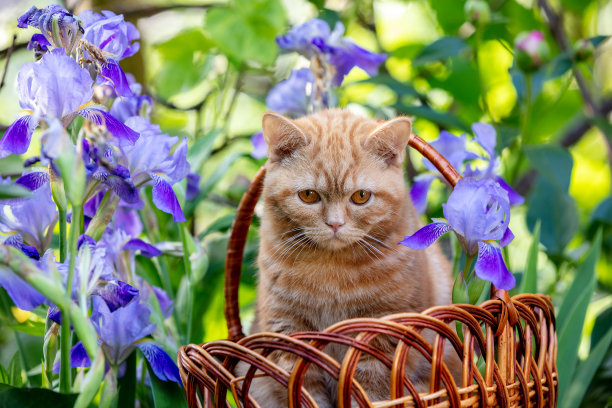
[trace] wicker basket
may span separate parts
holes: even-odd
[[[491,289],[491,299],[477,306],[458,304],[431,308],[421,313],[401,313],[379,318],[361,318],[342,321],[321,332],[299,332],[289,336],[276,333],[260,333],[245,337],[239,317],[238,292],[244,246],[255,206],[262,190],[265,168],[261,168],[241,201],[230,239],[226,258],[225,311],[230,339],[180,347],[178,354],[178,363],[189,407],[229,407],[232,400],[241,406],[266,408],[265,401],[254,401],[248,392],[253,378],[265,375],[270,376],[288,389],[289,407],[317,407],[316,403],[302,384],[309,365],[316,365],[338,381],[337,406],[343,407],[445,407],[555,407],[557,399],[556,339],[554,309],[548,296],[524,294],[510,298],[506,290]],[[390,400],[371,402],[354,376],[360,357],[365,352],[384,363],[390,370]],[[432,363],[429,393],[419,393],[403,371],[410,350],[415,350]],[[409,144],[434,164],[453,187],[460,178],[459,174],[440,154],[418,136],[411,134]],[[455,382],[443,360],[445,344],[450,345],[462,362],[461,384]],[[265,357],[278,349],[299,357],[292,371],[287,372]],[[372,345],[372,341],[378,334],[398,338],[398,344],[392,359]],[[323,351],[330,342],[349,346],[343,361],[336,361]],[[243,377],[235,377],[234,370],[239,361],[251,367]],[[422,330],[434,331],[435,336],[423,336]],[[462,336],[458,336],[454,328],[462,325]],[[485,367],[477,367],[478,356]]]

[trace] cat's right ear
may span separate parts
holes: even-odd
[[[268,146],[268,154],[269,160],[273,162],[280,161],[287,157],[300,148],[309,144],[309,140],[300,128],[294,122],[280,114],[273,112],[266,112],[263,117],[262,122],[262,126],[264,138]]]

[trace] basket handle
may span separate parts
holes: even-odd
[[[265,173],[265,165],[257,173],[247,191],[241,199],[230,237],[226,257],[225,296],[225,314],[228,330],[228,340],[236,341],[246,336],[243,332],[239,314],[238,293],[245,244],[248,231],[252,220],[254,209],[263,189],[263,184]],[[408,144],[431,162],[449,183],[453,187],[462,178],[457,171],[445,158],[423,139],[411,132]],[[507,291],[491,287],[491,295],[501,298],[508,298]]]

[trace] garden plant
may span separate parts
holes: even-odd
[[[413,132],[429,142],[463,177],[453,191],[432,164],[411,151],[404,162],[411,198],[425,226],[397,244],[420,250],[439,240],[454,269],[453,302],[477,304],[488,298],[491,286],[514,293],[542,293],[551,297],[556,314],[559,407],[612,407],[612,40],[612,0],[304,0],[154,1],[76,0],[57,3],[16,0],[2,5],[0,41],[0,407],[34,406],[167,407],[187,406],[175,357],[180,346],[228,338],[224,314],[224,258],[238,203],[268,154],[260,123],[266,109],[296,118],[328,108],[345,108],[364,116],[387,119],[402,115],[413,118]],[[258,210],[247,238],[239,300],[242,316],[252,319],[257,274]]]

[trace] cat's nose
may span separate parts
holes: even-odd
[[[335,234],[336,234],[340,227],[344,225],[344,221],[336,220],[330,220],[326,222],[326,226],[327,225],[332,229]]]

